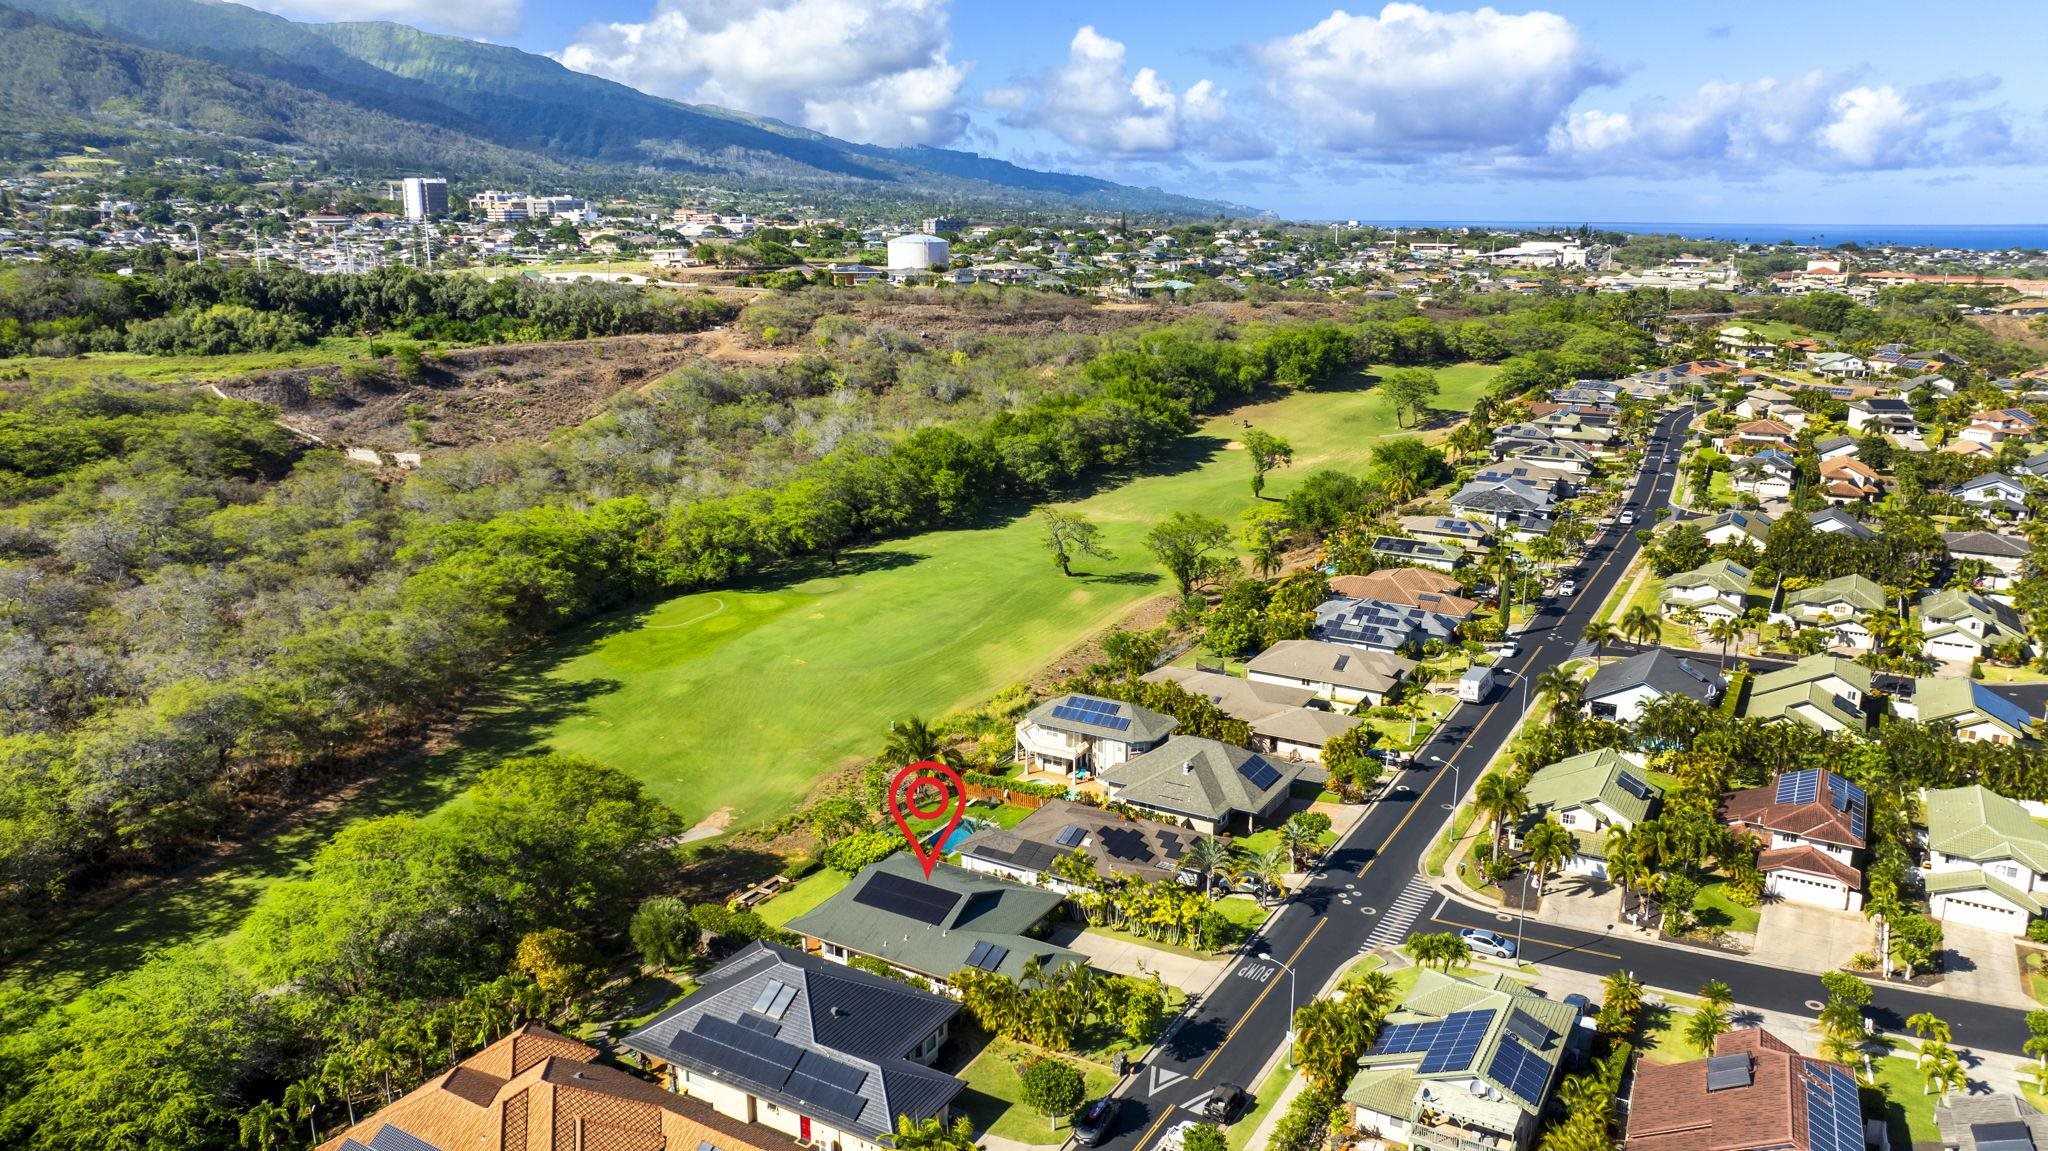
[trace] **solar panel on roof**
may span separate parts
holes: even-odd
[[[1086,838],[1086,833],[1083,828],[1073,825],[1067,825],[1059,832],[1056,841],[1060,846],[1071,848],[1081,846]]]
[[[1443,1020],[1418,1070],[1422,1074],[1462,1071],[1468,1069],[1474,1060],[1496,1012],[1492,1010],[1455,1012]]]
[[[1532,1050],[1540,1051],[1549,1043],[1551,1036],[1549,1028],[1521,1010],[1512,1010],[1506,1026],[1509,1033],[1519,1039]]]
[[[867,1103],[859,1092],[869,1076],[865,1070],[835,1061],[817,1053],[805,1051],[799,1060],[788,1082],[786,1091],[822,1111],[851,1120],[857,1119]]]
[[[1867,794],[1860,786],[1837,775],[1830,778],[1831,800],[1835,809],[1845,811],[1850,810],[1852,806],[1859,807],[1867,806]]]
[[[1504,1036],[1488,1067],[1487,1076],[1532,1106],[1540,1106],[1550,1077],[1551,1067],[1512,1036]]]
[[[1652,792],[1648,784],[1644,781],[1626,772],[1621,772],[1617,778],[1617,783],[1624,791],[1638,799],[1647,800],[1651,798]]]
[[[1818,770],[1809,769],[1783,775],[1779,778],[1776,794],[1776,802],[1780,804],[1797,804],[1814,802],[1818,793]]]
[[[741,1014],[737,1021],[739,1025],[767,1035],[773,1036],[778,1034],[781,1026],[778,1022],[750,1012]]]
[[[1708,1092],[1750,1086],[1753,1082],[1753,1071],[1750,1056],[1746,1053],[1736,1053],[1728,1055],[1714,1056],[1707,1060],[1706,1088]]]
[[[854,897],[854,902],[935,926],[943,923],[960,898],[956,894],[933,885],[886,872],[872,872]]]
[[[1009,949],[984,941],[976,944],[971,950],[966,962],[968,966],[987,971],[996,971],[1009,953]]]
[[[1263,791],[1271,787],[1281,779],[1281,773],[1260,757],[1253,756],[1237,766],[1237,772],[1256,790]]]
[[[692,1029],[692,1035],[713,1050],[717,1066],[744,1080],[772,1089],[781,1089],[803,1051],[796,1046],[713,1016],[705,1015],[698,1018]]]
[[[1856,1084],[1842,1068],[1808,1063],[1805,1093],[1809,1147],[1814,1151],[1860,1151],[1863,1146],[1863,1128]]]
[[[1369,1053],[1376,1055],[1425,1051],[1441,1025],[1440,1021],[1430,1021],[1422,1023],[1406,1023],[1383,1027]]]
[[[781,1019],[796,993],[796,988],[778,979],[771,979],[764,985],[751,1010],[772,1019]]]
[[[369,1140],[368,1147],[373,1151],[441,1151],[435,1145],[392,1124],[387,1123]]]

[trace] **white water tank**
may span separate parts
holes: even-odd
[[[915,233],[894,237],[887,242],[888,267],[892,271],[925,271],[948,264],[949,243],[940,237],[922,233]]]

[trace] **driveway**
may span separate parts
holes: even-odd
[[[1235,957],[1196,958],[1102,933],[1083,931],[1078,924],[1067,922],[1057,926],[1051,936],[1051,941],[1087,956],[1091,966],[1111,973],[1142,977],[1155,973],[1168,985],[1193,991],[1205,988],[1214,981]]]
[[[1825,909],[1783,900],[1772,900],[1761,908],[1753,959],[1780,967],[1819,973],[1840,969],[1858,952],[1875,952],[1875,928],[1861,913]]]
[[[2030,1010],[2039,1006],[2026,994],[2015,939],[2010,935],[1990,929],[1944,923],[1944,959],[1946,974],[1937,991],[1956,997]]]
[[[1580,875],[1553,877],[1544,893],[1537,916],[1539,920],[1590,932],[1604,932],[1625,927],[1622,919],[1621,892],[1617,886]]]

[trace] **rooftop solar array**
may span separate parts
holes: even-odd
[[[1488,1068],[1487,1076],[1532,1106],[1541,1106],[1552,1067],[1511,1035],[1504,1036]]]
[[[1652,790],[1645,781],[1627,772],[1620,772],[1617,778],[1617,783],[1624,791],[1640,800],[1649,800],[1652,795]]]
[[[1831,778],[1831,801],[1836,810],[1849,810],[1853,807],[1867,807],[1867,793],[1858,785],[1838,775]]]
[[[1784,774],[1779,778],[1775,799],[1777,804],[1798,804],[1815,802],[1818,794],[1818,770],[1811,769]]]
[[[1052,709],[1051,715],[1055,718],[1088,724],[1118,731],[1129,730],[1131,720],[1120,713],[1123,705],[1117,702],[1080,695],[1070,695]]]
[[[1058,834],[1056,841],[1062,847],[1072,848],[1081,846],[1087,838],[1086,830],[1076,825],[1066,825]]]
[[[987,971],[996,971],[1009,953],[1009,949],[986,941],[975,944],[966,961],[968,966]]]
[[[942,923],[958,901],[957,894],[938,887],[887,872],[873,872],[854,897],[854,902],[930,925],[936,926]]]
[[[773,1036],[778,1034],[781,1026],[779,1022],[748,1012],[741,1015],[737,1021],[740,1025],[767,1035]]]
[[[1254,790],[1263,791],[1277,784],[1281,778],[1281,773],[1262,758],[1255,755],[1237,766],[1237,771]]]
[[[866,1105],[859,1092],[869,1075],[866,1070],[838,1062],[779,1039],[706,1014],[693,1025],[693,1034],[712,1048],[721,1066],[740,1078],[770,1089],[783,1091],[823,1113],[849,1121],[856,1121]]]
[[[771,979],[763,987],[751,1009],[770,1019],[778,1020],[782,1018],[797,992],[797,988],[780,980]]]
[[[1463,1071],[1471,1067],[1495,1014],[1494,1010],[1476,1010],[1453,1013],[1444,1019],[1422,1061],[1417,1073],[1424,1074]]]
[[[1520,1040],[1532,1050],[1541,1051],[1550,1041],[1552,1034],[1547,1026],[1536,1020],[1521,1010],[1512,1010],[1507,1021],[1507,1029],[1510,1034]]]
[[[1809,1062],[1807,1066],[1805,1094],[1809,1148],[1813,1151],[1861,1151],[1864,1146],[1863,1128],[1857,1086],[1842,1067]]]
[[[1753,1081],[1753,1072],[1750,1054],[1745,1052],[1711,1057],[1707,1060],[1706,1077],[1706,1088],[1709,1093],[1727,1089],[1751,1086]]]

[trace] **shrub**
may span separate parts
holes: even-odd
[[[815,872],[820,865],[820,860],[811,854],[802,853],[793,857],[784,865],[779,874],[788,879],[794,880],[801,879]]]
[[[1024,1103],[1051,1121],[1072,1114],[1085,1101],[1086,1085],[1082,1073],[1067,1061],[1050,1058],[1041,1058],[1026,1064],[1022,1070],[1021,1098]]]
[[[689,907],[681,900],[669,897],[657,897],[643,901],[631,920],[630,936],[645,966],[664,969],[676,967],[695,953],[702,931],[692,917]]]
[[[2048,943],[2048,919],[2034,919],[2029,922],[2026,931],[2026,936],[2030,941]]]
[[[826,866],[848,874],[854,874],[894,853],[906,844],[898,829],[892,828],[863,832],[838,841],[825,849],[822,859]]]

